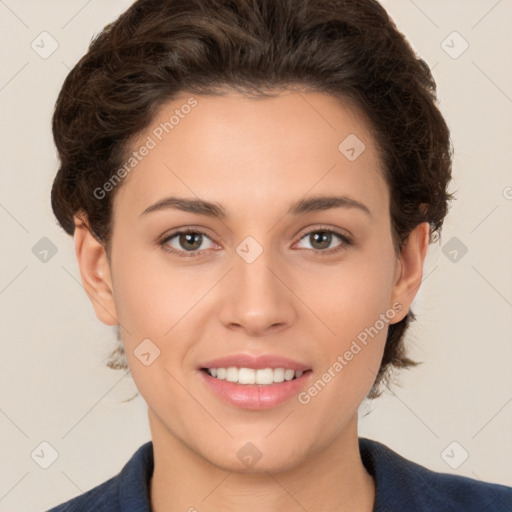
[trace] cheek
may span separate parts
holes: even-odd
[[[320,315],[336,334],[336,337],[344,343],[358,335],[362,330],[373,325],[391,306],[390,301],[392,297],[395,261],[391,247],[383,249],[368,247],[352,254],[336,268],[330,268],[325,275],[323,281],[326,285],[323,293],[316,293],[309,297],[316,301],[315,307]],[[311,285],[316,277],[311,276]],[[381,246],[386,247],[384,242]],[[374,243],[376,247],[380,244]]]
[[[186,314],[204,293],[203,287],[194,277],[194,286],[191,286],[190,272],[162,265],[163,258],[153,258],[147,254],[138,254],[134,251],[128,255],[119,250],[119,255],[113,266],[116,270],[113,280],[115,302],[117,315],[120,322],[129,333],[125,339],[129,339],[148,338],[160,339],[171,330],[178,320]]]
[[[381,361],[390,322],[394,322],[397,311],[390,302],[392,294],[395,261],[391,246],[386,249],[379,249],[362,251],[348,262],[340,266],[338,271],[329,273],[328,286],[324,294],[315,296],[317,301],[312,307],[321,312],[321,318],[330,329],[316,346],[316,357],[323,363],[319,377],[321,381],[316,387],[321,390],[323,385],[330,387],[330,392],[323,393],[319,403],[325,401],[325,407],[342,406],[355,409],[370,389],[376,376]],[[313,395],[318,391],[312,390]],[[381,247],[385,247],[384,240]]]

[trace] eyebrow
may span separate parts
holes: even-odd
[[[226,219],[228,216],[225,210],[219,203],[211,202],[205,200],[184,198],[172,196],[158,201],[144,210],[140,215],[141,218],[153,212],[169,209],[175,209],[183,211],[207,216],[220,219]],[[370,209],[363,203],[347,196],[324,196],[311,197],[300,200],[291,206],[287,213],[296,216],[303,215],[307,213],[314,212],[323,211],[334,208],[339,208],[356,209],[363,212],[368,215],[372,216]]]

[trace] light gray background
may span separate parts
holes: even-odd
[[[131,378],[103,366],[114,341],[114,331],[97,320],[81,284],[72,241],[57,225],[50,208],[50,187],[58,165],[49,127],[54,102],[67,72],[85,52],[91,37],[132,3],[128,0],[50,1],[0,0],[0,48],[2,63],[0,80],[2,167],[0,195],[1,254],[0,297],[2,336],[0,426],[1,440],[0,511],[41,511],[87,490],[116,474],[136,449],[149,438],[145,405],[140,397],[125,403],[136,391]],[[440,105],[450,127],[455,148],[454,180],[450,191],[458,191],[439,243],[430,247],[425,267],[425,278],[414,308],[419,318],[407,336],[412,356],[425,364],[400,376],[401,387],[361,409],[361,434],[384,442],[403,455],[434,470],[512,485],[512,381],[510,367],[512,359],[512,246],[511,235],[512,207],[512,120],[511,0],[386,0],[382,2],[416,49],[432,68],[440,91]],[[31,250],[45,236],[56,246],[57,253],[43,263]],[[58,49],[45,59],[31,48],[32,41],[40,54],[51,50],[51,39],[41,32],[46,31],[58,42]],[[47,470],[39,465],[51,462],[51,451],[39,443],[50,442],[59,456]],[[469,252],[448,253],[453,243],[465,244]],[[464,47],[464,39],[470,46],[458,58],[454,58]]]

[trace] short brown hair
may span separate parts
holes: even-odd
[[[451,177],[452,151],[448,128],[437,106],[436,85],[428,65],[418,57],[379,3],[372,0],[138,0],[114,22],[106,26],[91,43],[87,52],[67,76],[57,101],[53,118],[53,133],[60,159],[60,167],[54,181],[51,196],[53,212],[68,235],[74,234],[73,214],[85,214],[93,234],[110,251],[113,196],[118,187],[100,201],[92,192],[109,180],[120,167],[133,139],[150,124],[158,107],[185,91],[200,94],[220,94],[234,90],[262,96],[296,85],[352,102],[367,119],[378,145],[390,194],[390,213],[395,251],[401,250],[411,231],[423,221],[430,224],[430,241],[437,239],[452,196],[446,191]],[[405,356],[403,336],[414,314],[410,309],[403,320],[389,327],[383,359],[370,397],[375,397],[380,383],[388,380],[392,368],[403,368],[416,364]],[[122,363],[109,362],[110,367],[127,367],[122,349],[119,345],[115,353],[122,357]]]

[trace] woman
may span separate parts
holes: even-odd
[[[239,0],[138,1],[99,35],[65,81],[56,106],[52,127],[61,162],[52,190],[52,207],[62,227],[73,237],[82,280],[99,320],[119,328],[120,345],[110,365],[129,369],[147,405],[152,440],[137,451],[119,475],[54,510],[165,511],[284,510],[381,512],[391,510],[512,510],[512,488],[432,472],[404,459],[380,443],[357,437],[357,410],[365,397],[377,397],[393,370],[414,364],[404,353],[403,336],[414,315],[410,308],[421,283],[423,263],[429,244],[439,233],[448,210],[452,155],[448,128],[436,105],[436,87],[428,66],[418,57],[375,0]]]

